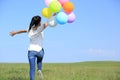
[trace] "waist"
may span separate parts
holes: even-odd
[[[42,45],[40,45],[30,44],[28,50],[31,51],[37,51],[38,52],[42,50]]]

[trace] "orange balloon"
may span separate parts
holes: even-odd
[[[66,13],[69,13],[73,11],[74,9],[74,4],[71,2],[66,2],[65,4],[64,2],[63,8]]]

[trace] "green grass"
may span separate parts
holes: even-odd
[[[55,64],[45,63],[43,64],[43,68],[44,80],[120,80],[120,62],[82,62],[80,63],[66,63],[68,64],[64,63],[59,64],[61,63],[58,64],[53,63]],[[0,80],[29,80],[29,64],[25,64],[23,63],[24,64],[17,63],[19,64],[11,63],[12,64],[8,63],[0,63]],[[34,80],[38,80],[37,74],[36,75],[36,79]]]

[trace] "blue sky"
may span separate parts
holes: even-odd
[[[44,34],[44,46],[43,44],[45,51],[44,62],[72,62],[93,61],[102,61],[106,60],[113,61],[120,61],[120,9],[120,1],[118,0],[71,0],[69,1],[73,2],[75,7],[74,12],[76,16],[76,18],[75,22],[63,25],[57,25],[57,26],[53,28],[49,27],[45,29]],[[29,24],[31,19],[34,15],[38,15],[42,16],[41,13],[42,9],[46,7],[47,7],[44,2],[44,0],[0,0],[0,52],[0,62],[28,62],[27,53],[27,49],[29,44],[29,40],[27,34],[22,34],[11,37],[9,34],[10,31],[24,29],[28,29]],[[42,17],[42,21],[43,23],[47,21],[47,19],[46,18]]]

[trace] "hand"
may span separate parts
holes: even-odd
[[[57,12],[58,13],[53,13],[53,16],[55,16],[59,13]]]
[[[13,31],[9,33],[11,34],[9,35],[13,36],[18,33],[15,33],[17,32]]]

